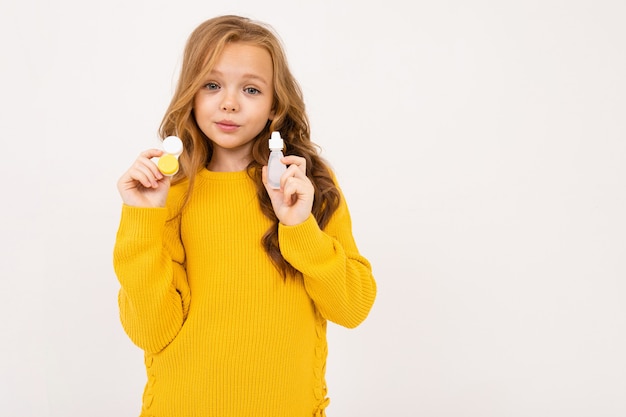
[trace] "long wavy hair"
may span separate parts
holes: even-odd
[[[280,251],[278,239],[278,221],[266,190],[262,182],[262,167],[267,164],[269,156],[268,139],[272,131],[280,131],[285,143],[285,154],[301,156],[306,159],[307,175],[314,187],[314,199],[312,213],[322,230],[340,203],[340,194],[327,164],[319,154],[319,147],[311,141],[309,123],[301,89],[290,71],[281,41],[269,25],[240,16],[226,15],[210,19],[200,24],[191,34],[186,43],[179,79],[173,96],[159,128],[159,135],[162,139],[171,135],[178,135],[184,143],[184,151],[180,158],[180,171],[174,178],[174,184],[188,179],[188,187],[184,205],[188,201],[194,186],[196,174],[207,166],[212,157],[213,147],[211,140],[199,128],[194,115],[194,97],[213,68],[227,44],[237,42],[255,45],[267,49],[273,61],[273,105],[274,117],[257,136],[253,142],[250,162],[247,168],[248,175],[254,180],[261,210],[273,223],[261,239],[263,247],[278,270],[285,276],[297,272],[284,258]]]

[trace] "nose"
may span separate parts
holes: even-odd
[[[223,99],[221,103],[221,109],[226,112],[236,112],[238,109],[238,104],[235,98],[230,94],[226,94]]]

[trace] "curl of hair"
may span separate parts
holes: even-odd
[[[285,276],[293,274],[297,271],[285,260],[280,251],[278,239],[278,221],[262,180],[262,167],[267,164],[269,156],[268,140],[272,131],[280,131],[285,143],[285,154],[303,157],[306,161],[307,175],[314,187],[314,199],[312,213],[320,227],[324,228],[340,203],[340,194],[327,163],[319,154],[319,147],[311,141],[309,124],[301,89],[291,72],[280,40],[270,26],[247,18],[233,15],[214,17],[202,23],[192,32],[186,43],[181,70],[175,92],[159,128],[159,135],[162,139],[170,135],[178,135],[183,142],[184,150],[180,158],[180,169],[173,182],[177,183],[187,179],[188,185],[184,206],[188,201],[194,186],[196,174],[207,166],[212,156],[212,142],[199,128],[193,111],[194,99],[227,44],[238,42],[265,48],[270,54],[273,64],[273,104],[274,116],[252,142],[251,161],[247,168],[248,175],[254,180],[261,211],[273,222],[261,239],[263,247],[278,270]]]

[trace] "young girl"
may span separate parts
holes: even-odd
[[[121,322],[130,339],[145,352],[146,380],[141,417],[287,417],[324,416],[329,401],[325,382],[327,320],[349,328],[359,325],[368,315],[377,293],[369,262],[360,255],[352,235],[349,210],[332,173],[312,143],[301,90],[291,74],[279,39],[267,25],[236,16],[221,16],[202,23],[188,38],[176,91],[161,124],[160,137],[178,135],[184,143],[184,152],[180,157],[180,171],[172,178],[163,175],[151,159],[164,153],[156,148],[144,151],[117,183],[124,204],[114,250],[114,267],[120,283],[119,302]],[[272,131],[279,131],[285,143],[284,163],[288,167],[280,179],[280,190],[267,185],[268,142]]]

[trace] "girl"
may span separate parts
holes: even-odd
[[[324,374],[327,353],[326,320],[352,329],[367,317],[377,293],[369,262],[360,255],[352,235],[349,211],[334,177],[312,142],[301,90],[289,70],[279,39],[267,25],[236,16],[221,16],[202,23],[188,38],[177,88],[160,127],[161,138],[177,134],[185,144],[179,173],[172,178],[162,175],[151,159],[163,155],[157,148],[144,151],[117,183],[124,204],[114,250],[114,268],[120,283],[119,302],[121,322],[130,339],[145,352],[146,382],[141,417],[282,417],[324,416],[328,401]],[[285,143],[284,165],[289,166],[280,179],[280,190],[267,186],[268,141],[272,131],[280,131]]]

